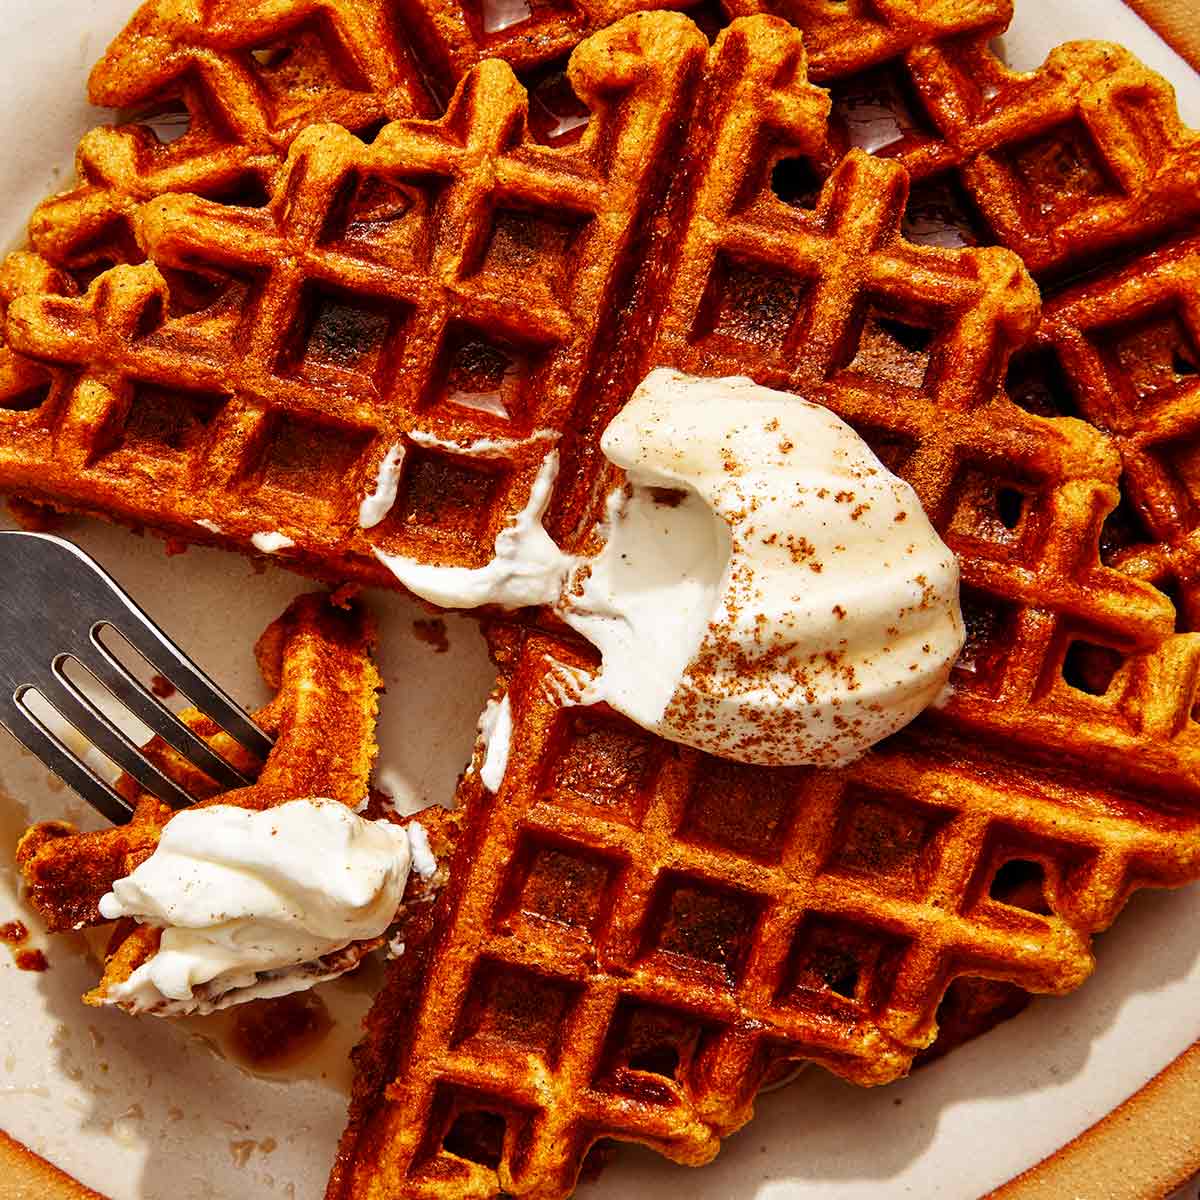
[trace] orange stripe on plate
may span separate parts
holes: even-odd
[[[1200,72],[1200,15],[1197,11],[1196,0],[1124,0],[1127,4],[1191,65]]]
[[[1085,1197],[1089,1200],[1160,1200],[1200,1171],[1200,1042],[1196,1043],[1121,1105],[1050,1157],[990,1194],[986,1200],[1062,1200],[1066,1197]]]

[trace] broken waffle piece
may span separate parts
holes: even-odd
[[[335,609],[323,595],[299,598],[260,639],[257,653],[265,676],[279,690],[261,717],[276,741],[253,786],[208,797],[177,813],[142,795],[129,825],[84,835],[55,822],[32,827],[21,840],[17,857],[35,903],[57,929],[119,918],[100,984],[85,1000],[163,1016],[214,1010],[257,997],[286,994],[342,973],[383,942],[402,907],[412,868],[411,893],[422,892],[437,868],[421,826],[365,820],[354,811],[367,796],[380,680],[371,658],[375,630],[361,608]],[[196,772],[156,742],[150,749],[167,772],[185,785]],[[193,712],[183,718],[218,748],[224,739]]]

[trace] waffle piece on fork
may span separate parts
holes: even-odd
[[[196,710],[186,710],[180,718],[239,769],[256,777],[252,786],[224,793],[196,767],[156,738],[145,754],[171,778],[200,798],[196,809],[217,803],[262,811],[298,798],[323,797],[355,808],[368,793],[369,772],[376,752],[375,725],[381,682],[373,661],[374,626],[361,607],[334,608],[325,594],[301,596],[264,632],[255,649],[262,675],[277,695],[255,716],[262,728],[276,737],[266,761],[256,763],[245,749]],[[18,845],[17,858],[31,901],[53,930],[75,929],[103,921],[97,907],[100,897],[153,853],[161,833],[176,813],[124,776],[118,786],[136,805],[133,819],[126,825],[82,834],[63,821],[42,822],[28,829]],[[90,1003],[104,1003],[107,989],[122,982],[157,950],[161,929],[124,920],[116,924],[99,987],[85,998]],[[341,955],[355,961],[382,941],[351,944]]]

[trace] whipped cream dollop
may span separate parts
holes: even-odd
[[[404,447],[402,442],[396,442],[389,447],[379,465],[372,491],[360,503],[358,524],[363,528],[371,528],[383,521],[395,503],[404,459]]]
[[[124,981],[108,988],[104,999],[134,1011],[168,1015],[209,1012],[251,999],[288,994],[339,974],[359,961],[357,954],[338,954],[354,943],[379,939],[396,917],[411,867],[431,876],[436,866],[423,830],[407,829],[387,821],[368,821],[334,800],[306,797],[260,811],[225,805],[182,810],[166,824],[153,854],[103,896],[98,907],[106,920],[127,917],[163,928],[159,949]]]
[[[930,524],[912,487],[889,472],[847,423],[819,405],[736,378],[706,380],[658,369],[648,377],[602,435],[601,450],[626,473],[627,487],[609,498],[606,543],[597,557],[574,568],[563,596],[562,617],[601,650],[603,666],[586,699],[602,699],[643,726],[673,740],[735,760],[767,764],[843,765],[909,722],[939,695],[963,642],[957,561]]]
[[[854,431],[826,408],[741,378],[702,379],[663,369],[651,373],[602,435],[601,451],[625,472],[625,485],[608,496],[600,552],[589,557],[567,555],[541,525],[559,469],[555,450],[546,455],[525,507],[498,535],[492,560],[481,569],[443,567],[377,553],[409,590],[444,607],[549,605],[602,652],[601,671],[572,701],[606,703],[664,737],[731,759],[762,764],[844,765],[910,721],[939,696],[963,642],[957,561],[933,528],[909,484],[889,472]],[[497,710],[483,732],[492,767],[498,766],[512,729]]]
[[[278,531],[260,531],[252,534],[251,539],[252,545],[260,552],[264,554],[275,554],[282,550],[295,546],[294,540]]]

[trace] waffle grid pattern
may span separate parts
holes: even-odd
[[[938,1003],[952,978],[977,975],[1051,993],[1075,986],[1091,971],[1090,935],[1110,923],[1132,887],[1183,882],[1196,870],[1196,639],[1174,636],[1164,596],[1099,562],[1100,525],[1117,499],[1118,457],[1108,439],[1084,423],[1028,413],[1003,394],[1008,350],[1030,333],[1038,316],[1027,279],[1004,253],[918,249],[899,237],[906,187],[899,167],[854,153],[841,163],[809,210],[787,209],[772,192],[779,166],[817,147],[798,40],[781,25],[735,23],[716,44],[696,109],[705,121],[662,217],[665,291],[646,283],[625,320],[652,335],[610,389],[614,406],[651,364],[708,374],[751,373],[770,386],[800,389],[846,416],[914,486],[963,561],[965,577],[983,615],[945,707],[844,772],[766,772],[705,759],[568,700],[590,660],[544,633],[496,633],[519,754],[494,800],[470,778],[459,793],[475,837],[459,863],[421,984],[383,1100],[352,1122],[330,1197],[366,1196],[380,1181],[404,1196],[564,1195],[589,1146],[598,1136],[639,1140],[682,1162],[704,1162],[749,1115],[757,1085],[784,1060],[805,1058],[862,1083],[893,1078],[934,1035]],[[1036,879],[1032,901],[1012,898],[1011,872]],[[1089,776],[1063,768],[1065,755],[1087,759]],[[1109,642],[1129,658],[1105,673]],[[986,619],[1000,605],[1012,616],[1002,627]]]
[[[1086,932],[1106,925],[1145,860],[1160,858],[1161,846],[1136,820],[1066,811],[1038,785],[995,788],[984,771],[939,762],[916,744],[893,744],[845,772],[756,771],[665,744],[608,712],[564,705],[563,673],[577,682],[588,661],[548,636],[531,634],[519,649],[507,692],[522,757],[493,800],[469,777],[461,792],[480,841],[453,893],[423,986],[424,1003],[404,1018],[412,1033],[385,1102],[359,1135],[360,1154],[329,1194],[358,1195],[355,1175],[397,1181],[395,1195],[566,1194],[591,1143],[600,1136],[643,1141],[680,1162],[702,1163],[747,1116],[766,1072],[795,1057],[818,1062],[858,1082],[880,1082],[900,1072],[933,1034],[933,1012],[950,978],[963,973],[1008,980],[1035,991],[1073,987],[1091,970]],[[1042,867],[1045,904],[1034,911],[997,900],[996,879],[1013,860]],[[476,1138],[484,1119],[494,1122],[492,1154]]]
[[[1015,361],[1008,388],[1015,402],[1043,416],[1080,416],[1110,436],[1121,457],[1120,504],[1104,531],[1105,561],[1134,577],[1160,584],[1175,605],[1179,630],[1198,628],[1196,536],[1190,413],[1198,397],[1193,233],[1200,218],[1200,136],[1180,125],[1171,88],[1120,47],[1080,42],[1058,47],[1039,70],[1023,76],[1005,68],[980,34],[920,45],[864,71],[859,63],[834,81],[830,146],[792,179],[793,199],[810,203],[814,186],[847,147],[859,146],[904,163],[914,179],[902,229],[911,241],[941,245],[1003,245],[1017,252],[1041,283],[1049,301],[1035,347]],[[1012,612],[983,604],[978,625],[994,627],[1013,621]],[[1109,335],[1120,343],[1119,353],[1101,348]]]
[[[1014,405],[999,387],[1004,342],[1023,339],[1018,281],[1008,257],[977,248],[947,255],[903,241],[898,228],[908,183],[896,165],[853,152],[842,161],[811,210],[781,205],[770,184],[780,164],[804,155],[810,130],[787,87],[789,42],[781,38],[768,53],[760,40],[755,57],[727,83],[720,62],[712,73],[717,83],[705,103],[710,133],[696,142],[679,210],[672,214],[672,284],[648,363],[713,377],[751,372],[759,383],[816,398],[850,422],[918,491],[923,507],[961,562],[971,637],[942,714],[955,723],[1046,746],[1063,746],[1126,775],[1131,754],[1164,785],[1199,766],[1200,730],[1190,719],[1198,658],[1190,638],[1162,640],[1174,627],[1166,596],[1097,559],[1101,526],[1116,499],[1120,463],[1110,441],[1080,420],[1052,421]],[[1170,292],[1149,297],[1157,313],[1169,313],[1178,338],[1188,337],[1186,292],[1195,276],[1176,256],[1154,270]],[[1156,423],[1160,440],[1194,438],[1194,395]],[[1084,417],[1116,431],[1111,389]],[[723,44],[726,59],[746,55],[731,30]],[[1162,346],[1164,355],[1188,355],[1192,341]],[[1060,301],[1042,322],[1043,335],[1059,321]],[[1149,296],[1136,275],[1131,288],[1144,309]],[[744,146],[770,146],[769,154],[747,159]],[[1124,351],[1118,343],[1106,366],[1120,368]]]
[[[502,64],[483,67],[442,124],[394,123],[370,146],[326,126],[298,140],[274,202],[265,210],[236,209],[188,197],[165,197],[144,209],[141,237],[162,270],[224,276],[229,291],[174,319],[154,266],[106,276],[94,291],[95,336],[81,335],[66,317],[81,301],[20,301],[13,331],[21,348],[84,367],[52,435],[59,465],[86,493],[100,477],[121,512],[143,519],[144,486],[122,449],[122,427],[154,428],[154,407],[179,407],[179,393],[162,398],[152,381],[167,374],[194,415],[155,464],[159,485],[177,471],[170,512],[233,536],[280,529],[296,543],[285,552],[318,563],[340,554],[358,576],[372,578],[371,547],[475,566],[504,522],[523,507],[548,446],[532,433],[565,428],[579,396],[601,309],[636,223],[643,175],[636,148],[677,105],[684,65],[698,38],[663,82],[641,88],[646,111],[623,126],[623,145],[598,179],[592,149],[606,140],[605,119],[571,152],[505,143],[521,125],[522,91]],[[958,674],[964,693],[950,708],[956,718],[1027,740],[1069,745],[1082,721],[1090,750],[1115,759],[1187,731],[1194,656],[1183,642],[1074,688],[1061,679],[1069,657],[1124,659],[1157,644],[1172,626],[1168,600],[1149,586],[1098,564],[1094,546],[1116,482],[1117,462],[1106,441],[1079,423],[1049,422],[991,395],[1007,347],[1027,336],[1035,303],[1010,260],[994,250],[942,252],[903,243],[895,227],[905,202],[903,173],[893,164],[851,153],[813,211],[782,205],[770,187],[779,165],[820,147],[824,97],[804,81],[796,37],[773,25],[751,55],[741,36],[727,36],[714,77],[734,79],[711,107],[722,115],[699,145],[671,275],[675,282],[649,363],[714,375],[753,370],[759,382],[809,393],[848,417],[917,488],[926,509],[963,560],[974,638]],[[389,449],[414,432],[443,439],[433,452],[409,444],[396,515],[369,534],[357,528],[357,504]],[[502,464],[446,453],[443,446],[498,434],[520,441]],[[474,384],[497,414],[444,402],[464,361],[493,383]],[[148,308],[168,305],[162,328],[143,335]],[[430,495],[458,497],[452,513]],[[575,504],[569,484],[556,504]]]
[[[678,174],[682,199],[666,209],[669,245],[650,248],[666,262],[667,297],[649,288],[623,323],[649,344],[621,345],[614,375],[596,342],[597,322],[619,293],[618,268],[653,202],[654,148],[667,155],[666,127],[683,104],[705,43],[685,18],[666,14],[618,26],[587,43],[574,62],[576,87],[600,112],[577,148],[550,151],[527,140],[520,87],[504,63],[478,67],[442,122],[396,122],[368,146],[330,126],[299,138],[275,199],[266,210],[236,209],[189,197],[164,197],[143,210],[141,234],[157,265],[116,268],[82,298],[16,298],[8,324],[17,349],[76,366],[59,378],[57,426],[41,410],[16,417],[36,453],[9,437],[5,469],[52,496],[104,494],[106,510],[228,540],[280,531],[293,541],[283,552],[304,567],[379,581],[371,548],[475,567],[506,520],[522,509],[547,450],[538,429],[564,434],[568,464],[549,517],[586,508],[597,493],[595,459],[571,458],[571,442],[593,448],[578,403],[605,392],[617,406],[650,366],[668,364],[705,374],[753,373],[765,384],[802,390],[847,416],[911,483],[963,562],[972,635],[944,721],[1055,754],[1067,747],[1164,792],[1196,761],[1194,640],[1171,637],[1171,606],[1159,590],[1099,564],[1100,523],[1116,499],[1117,460],[1105,439],[1082,423],[1031,416],[999,395],[1008,353],[1032,331],[1038,307],[1028,278],[1004,251],[914,248],[896,232],[906,197],[901,168],[854,152],[836,171],[812,212],[783,205],[770,186],[780,163],[819,148],[826,101],[805,79],[802,42],[791,27],[766,17],[732,26],[715,49],[691,166]],[[410,445],[392,515],[373,530],[359,530],[356,510],[388,448],[419,433],[442,439],[432,451]],[[496,331],[508,332],[527,349],[477,392],[504,413],[446,402],[451,377],[495,374]],[[499,464],[453,450],[496,433],[516,437]],[[473,371],[458,371],[458,328],[474,320]],[[629,89],[619,103],[595,93],[614,73]],[[158,439],[154,457],[132,435]],[[164,431],[161,413],[188,416]]]
[[[139,258],[127,222],[138,203],[167,192],[193,191],[228,203],[267,193],[291,142],[308,125],[331,122],[367,136],[388,119],[434,115],[466,71],[487,56],[508,61],[531,90],[531,127],[549,144],[575,140],[588,116],[563,79],[567,55],[584,37],[632,11],[661,7],[681,8],[715,31],[726,19],[767,10],[756,0],[734,0],[709,12],[694,4],[558,3],[532,5],[526,0],[486,0],[480,5],[429,0],[401,6],[394,0],[277,0],[247,5],[228,0],[212,0],[189,11],[170,0],[148,0],[92,72],[90,91],[93,102],[143,114],[145,123],[96,128],[82,141],[77,157],[80,185],[42,204],[30,225],[34,246],[57,264],[83,269]],[[1001,30],[1012,16],[1008,0],[981,0],[972,6],[806,2],[787,15],[805,28],[815,79],[933,40],[956,37],[981,28]]]
[[[1190,623],[1195,315],[1192,243],[1184,237],[1097,279],[1060,283],[1076,252],[1119,254],[1192,219],[1196,156],[1159,83],[1111,49],[1065,47],[1032,79],[1004,73],[976,32],[956,42],[877,39],[864,62],[826,47],[835,108],[831,142],[795,35],[765,23],[731,29],[715,52],[674,202],[663,294],[648,290],[627,314],[633,361],[711,374],[742,373],[814,396],[844,415],[909,480],[963,563],[970,638],[949,703],[910,734],[843,774],[766,774],[682,753],[602,713],[563,707],[557,662],[587,669],[574,650],[531,634],[508,688],[525,754],[494,804],[468,783],[475,856],[450,897],[411,1040],[378,1111],[352,1132],[330,1195],[364,1195],[383,1178],[401,1195],[564,1194],[595,1137],[639,1139],[684,1162],[702,1162],[748,1117],[757,1083],[788,1059],[814,1060],[860,1083],[893,1078],[934,1035],[937,1004],[953,977],[979,974],[1043,992],[1075,987],[1090,970],[1089,934],[1107,925],[1133,886],[1181,883],[1195,874],[1196,647],[1171,632],[1170,597]],[[590,383],[618,404],[632,369],[598,338],[597,323],[623,289],[622,265],[667,176],[664,128],[688,103],[703,42],[682,25],[659,47],[605,34],[577,59],[575,88],[598,114],[555,151],[536,144],[513,72],[495,63],[475,72],[444,122],[390,125],[369,144],[328,128],[306,131],[287,93],[257,83],[258,124],[220,160],[201,153],[206,125],[106,181],[99,166],[73,199],[89,213],[88,238],[45,245],[78,267],[136,254],[123,230],[135,196],[197,186],[208,198],[166,197],[141,210],[139,234],[155,265],[117,269],[78,302],[74,282],[29,259],[5,271],[15,344],[59,365],[48,378],[10,354],[19,394],[50,400],[10,416],[11,444],[37,469],[25,486],[160,525],[193,540],[197,520],[218,539],[284,528],[303,567],[372,579],[372,546],[467,564],[524,502],[548,447],[539,430],[572,432]],[[1056,288],[1033,347],[1003,378],[1008,351],[1029,336],[1036,312],[1028,280],[998,252],[937,253],[904,243],[1002,241]],[[357,503],[394,444],[408,448],[394,515],[372,532],[357,529]],[[230,83],[207,49],[182,72],[188,106],[211,113]],[[316,64],[326,50],[280,24],[289,55],[261,46],[250,73]],[[1040,903],[1006,903],[1003,880],[1013,864],[1040,879]],[[559,485],[553,519],[585,510],[592,471]],[[331,111],[363,129],[359,90],[327,95]],[[1090,764],[1090,783],[1044,766],[1067,751]],[[457,453],[477,437],[510,439],[499,459]],[[266,207],[228,203],[274,179]],[[393,88],[383,102],[409,113],[421,96]],[[879,141],[880,109],[902,136]],[[460,497],[448,517],[431,496]],[[897,164],[917,176],[911,200]]]
[[[1120,451],[1124,470],[1121,482],[1122,502],[1106,523],[1100,544],[1104,559],[1132,576],[1152,582],[1174,601],[1179,629],[1200,628],[1197,527],[1196,436],[1200,426],[1200,241],[1187,235],[1066,289],[1049,299],[1035,345],[1014,362],[1010,391],[1018,403],[1053,414],[1075,413],[1105,431]]]
[[[1077,42],[1058,48],[1037,71],[1022,76],[1005,68],[987,44],[1011,17],[1011,6],[991,0],[969,6],[800,0],[786,14],[804,33],[813,78],[832,86],[834,113],[829,144],[783,164],[775,189],[794,203],[809,204],[845,149],[856,146],[902,163],[915,177],[902,228],[909,241],[946,246],[1000,243],[1018,252],[1032,271],[1052,284],[1079,261],[1147,260],[1146,240],[1195,223],[1200,213],[1200,142],[1177,120],[1170,88],[1118,47]],[[98,103],[185,108],[189,132],[167,143],[128,127],[95,130],[80,148],[81,186],[43,205],[30,227],[35,244],[49,259],[74,267],[77,283],[108,262],[140,257],[127,222],[139,202],[167,191],[193,190],[227,204],[263,199],[291,140],[312,121],[334,120],[369,133],[388,117],[427,111],[480,54],[509,58],[532,88],[530,127],[543,140],[579,137],[588,113],[564,82],[560,59],[589,29],[619,14],[557,6],[508,10],[489,33],[484,10],[429,5],[400,13],[389,0],[351,6],[319,0],[244,6],[212,2],[184,16],[176,5],[153,0],[139,11],[96,69],[91,87]],[[1194,628],[1194,532],[1187,443],[1160,439],[1156,417],[1135,430],[1130,414],[1110,420],[1111,393],[1126,390],[1137,359],[1110,364],[1108,385],[1087,365],[1059,380],[1078,340],[1076,327],[1043,328],[1040,341],[1051,353],[1023,357],[1015,384],[1040,397],[1060,384],[1073,394],[1065,405],[1113,435],[1127,465],[1120,514],[1133,528],[1112,528],[1110,560],[1135,577],[1163,581],[1181,613],[1180,628]],[[0,347],[0,384],[11,408],[23,410],[39,397],[26,383],[38,370]],[[1174,382],[1188,385],[1197,361],[1194,329],[1180,341]],[[1013,612],[984,604],[979,624],[1011,624]],[[419,79],[414,54],[427,72]]]
[[[1180,124],[1170,86],[1122,48],[1108,43],[1073,42],[1057,47],[1037,70],[1024,74],[1010,71],[990,49],[986,33],[920,44],[889,61],[834,80],[830,144],[834,159],[854,146],[903,163],[915,181],[908,222],[910,236],[971,244],[996,242],[1018,253],[1034,275],[1053,279],[1073,264],[1176,228],[1200,215],[1200,137]],[[934,217],[928,229],[921,231],[922,218]]]
[[[587,42],[573,59],[573,87],[595,113],[571,145],[539,145],[510,66],[475,67],[442,122],[398,121],[367,142],[327,125],[298,134],[266,207],[166,195],[141,208],[136,225],[151,264],[116,267],[80,298],[31,258],[3,284],[14,348],[54,364],[48,400],[8,415],[0,473],[16,491],[163,526],[181,538],[245,544],[255,532],[282,531],[302,568],[381,582],[373,547],[472,567],[526,499],[555,435],[565,463],[547,526],[586,530],[602,477],[589,439],[651,365],[740,374],[811,395],[839,411],[909,480],[963,562],[970,638],[949,702],[904,738],[843,774],[768,774],[698,759],[587,710],[564,709],[553,660],[587,669],[575,652],[532,634],[509,687],[523,753],[494,805],[469,783],[471,861],[444,908],[423,1010],[380,1112],[350,1138],[343,1196],[384,1178],[402,1195],[562,1194],[595,1136],[641,1139],[681,1161],[703,1162],[748,1115],[758,1081],[783,1059],[810,1058],[863,1083],[894,1077],[933,1036],[937,1001],[954,975],[981,975],[1051,992],[1075,986],[1092,966],[1088,943],[1136,885],[1180,883],[1196,874],[1196,639],[1173,635],[1166,585],[1186,600],[1191,513],[1187,456],[1196,328],[1189,241],[1170,244],[1105,278],[1060,284],[1070,249],[1112,251],[1186,220],[1192,149],[1154,79],[1111,51],[1069,47],[1032,79],[1002,78],[979,38],[902,47],[904,70],[942,132],[847,154],[846,114],[864,110],[860,82],[835,82],[833,143],[795,31],[770,17],[733,24],[710,54],[707,89],[696,90],[705,41],[682,16],[634,17]],[[900,164],[913,168],[920,187],[945,177],[1056,287],[1033,350],[1005,374],[1009,353],[1034,333],[1038,304],[1029,278],[1003,250],[919,248]],[[361,531],[357,507],[394,445],[407,447],[395,505],[383,524]],[[1090,426],[1038,408],[1052,354]],[[1013,861],[1039,874],[1043,905],[1005,904],[998,881]],[[1118,540],[1121,454],[1126,488],[1153,538]],[[477,438],[506,439],[498,455],[465,452]]]
[[[194,539],[196,528],[246,539],[255,531],[282,531],[295,542],[286,553],[383,583],[389,576],[371,559],[372,548],[477,567],[500,528],[526,504],[534,479],[579,396],[606,310],[654,182],[641,146],[661,144],[687,78],[703,55],[704,40],[683,17],[673,17],[644,39],[624,27],[597,36],[575,61],[575,86],[596,108],[586,138],[568,151],[547,151],[526,138],[524,92],[505,63],[478,67],[441,122],[394,122],[369,146],[335,126],[316,127],[295,142],[275,199],[266,210],[235,209],[193,197],[163,197],[143,210],[140,233],[155,263],[112,270],[81,301],[44,296],[18,300],[11,310],[14,345],[71,367],[59,380],[56,417],[14,413],[6,449],[10,468],[47,456],[59,464],[53,478],[38,470],[24,483],[49,495],[106,491],[109,509],[133,521],[171,515],[172,529]],[[394,512],[374,530],[359,530],[358,509],[387,453],[399,443],[407,448]],[[469,452],[479,439],[499,440],[500,452],[482,456]],[[150,443],[155,490],[132,465],[144,461]]]

